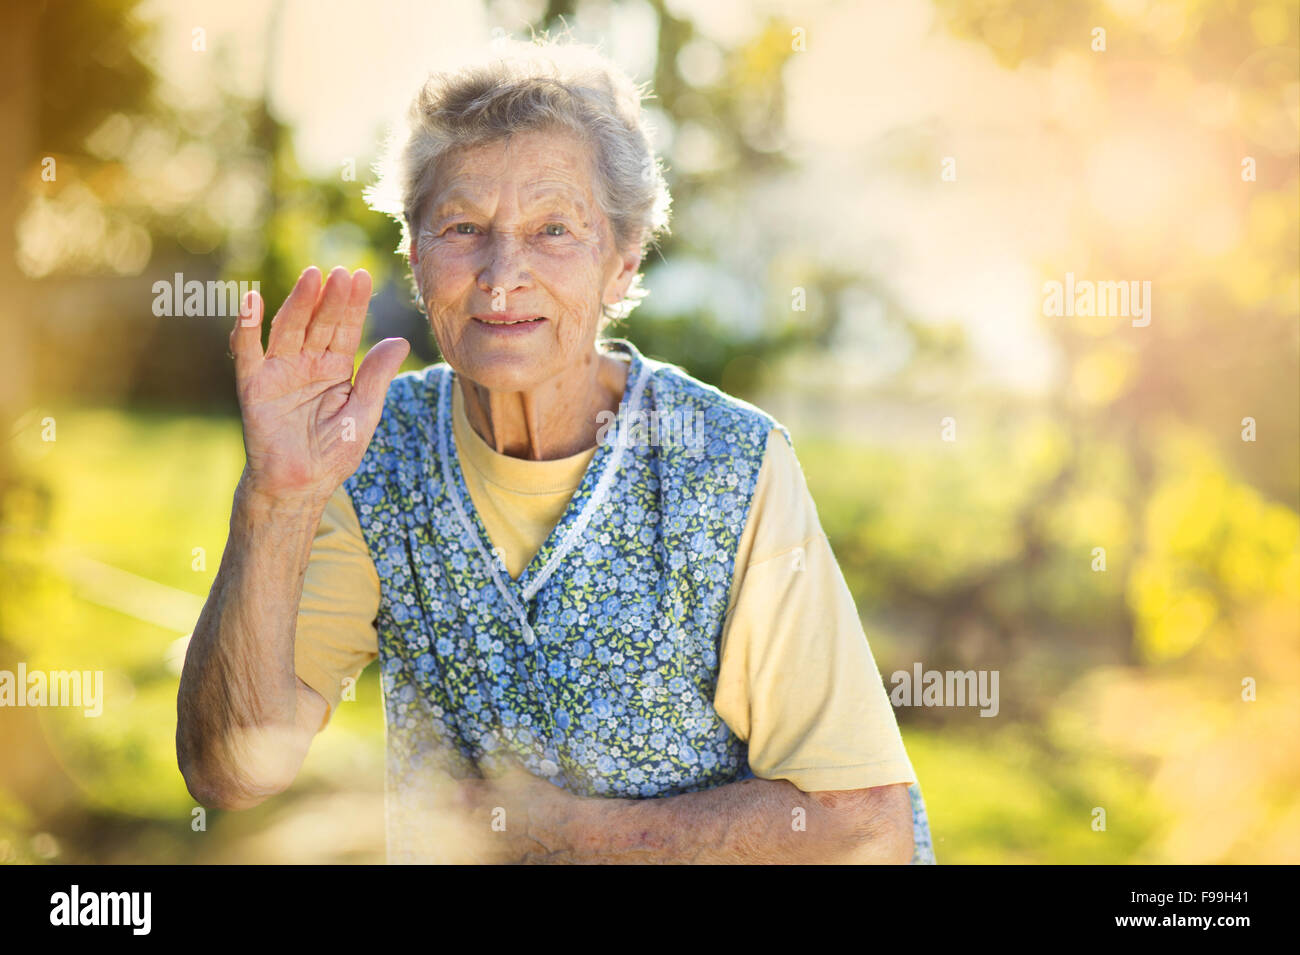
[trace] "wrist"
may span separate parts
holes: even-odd
[[[525,835],[532,851],[547,859],[567,858],[582,850],[584,834],[590,831],[589,821],[585,813],[589,800],[546,782],[539,782],[524,794],[526,806],[525,819]]]
[[[245,471],[241,477],[236,489],[235,499],[254,515],[272,517],[296,517],[319,518],[333,492],[316,489],[300,489],[289,491],[268,489],[260,484],[254,476]]]

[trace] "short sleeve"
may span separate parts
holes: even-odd
[[[295,670],[298,677],[323,697],[329,705],[326,722],[341,700],[345,680],[356,677],[379,654],[376,624],[381,586],[348,493],[341,487],[330,497],[315,535],[303,585],[295,634]]]
[[[821,527],[798,460],[782,430],[772,430],[737,557],[730,608],[723,628],[715,709],[733,731],[748,743],[750,769],[760,778],[787,779],[803,791],[859,789],[917,781],[850,591]]]

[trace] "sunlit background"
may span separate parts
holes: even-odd
[[[406,335],[414,369],[438,358],[411,300],[396,227],[362,202],[387,129],[425,75],[508,36],[558,29],[601,47],[657,93],[650,110],[674,195],[673,234],[647,262],[648,299],[615,333],[774,414],[788,427],[887,684],[893,670],[964,668],[1000,671],[1000,709],[899,707],[897,715],[928,801],[939,862],[1300,862],[1300,7],[1295,0],[1030,0],[843,2],[344,2],[88,0],[6,8],[0,42],[5,198],[0,215],[0,424],[0,668],[104,670],[103,716],[56,708],[0,708],[0,860],[15,862],[370,862],[383,860],[383,716],[374,667],[317,741],[293,789],[250,812],[195,814],[174,759],[175,702],[181,656],[219,564],[243,454],[227,342],[231,318],[157,317],[152,284],[173,279],[256,281],[274,306],[306,265],[365,267],[377,277],[369,336]],[[1148,318],[1053,314],[1044,284],[1070,281],[1151,283]]]

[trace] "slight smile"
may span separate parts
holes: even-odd
[[[542,316],[528,315],[509,313],[495,313],[488,315],[479,315],[471,316],[474,320],[482,324],[495,326],[545,322],[546,318]]]

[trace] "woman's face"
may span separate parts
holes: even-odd
[[[609,223],[593,197],[591,150],[575,136],[564,131],[532,130],[492,143],[452,152],[441,162],[411,248],[411,263],[424,298],[434,334],[445,359],[459,373],[490,390],[525,391],[545,386],[561,387],[565,374],[591,362],[603,304],[620,302],[639,265],[639,253],[619,254]]]

